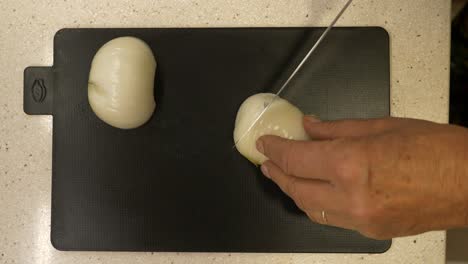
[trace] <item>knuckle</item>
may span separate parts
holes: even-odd
[[[346,184],[351,183],[355,180],[356,176],[356,166],[352,159],[353,158],[345,157],[341,159],[340,159],[338,163],[335,166],[335,173],[339,181],[340,181]]]
[[[324,129],[325,127],[325,132],[330,133],[336,132],[340,127],[340,125],[346,125],[348,121],[349,120],[343,120],[345,121],[328,122],[323,124]]]
[[[297,190],[297,184],[296,187],[295,192],[292,196],[292,197],[299,209],[304,210],[302,211],[310,209],[306,204],[304,200],[304,196],[301,192]]]
[[[298,208],[302,210],[307,210],[304,200],[304,197],[303,192],[300,191],[298,179],[294,178],[291,178],[288,182],[287,186],[286,187],[287,193],[295,203]]]
[[[369,209],[366,206],[359,204],[354,206],[350,209],[351,211],[350,213],[353,219],[357,222],[362,224],[366,224],[371,222],[370,217],[371,219],[371,214]]]
[[[359,147],[350,146],[345,148],[341,156],[336,160],[334,168],[337,179],[344,184],[353,184],[360,181],[366,175],[367,161],[365,153],[361,152]]]
[[[291,164],[294,162],[295,158],[295,149],[292,144],[287,144],[285,148],[285,150],[284,154],[281,159],[281,167],[286,174],[290,175],[291,173]]]
[[[297,196],[297,179],[293,178],[289,178],[291,179],[287,181],[286,190],[286,191],[289,195],[289,196],[295,200],[295,199]]]
[[[373,204],[367,199],[363,198],[360,196],[356,198],[355,198],[350,210],[350,214],[355,221],[359,223],[368,225],[374,223],[378,222],[379,219],[381,214],[376,208],[376,207],[371,205]]]

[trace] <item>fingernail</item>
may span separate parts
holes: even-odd
[[[264,153],[264,149],[262,140],[257,140],[256,145],[257,150],[263,154]]]
[[[308,115],[304,117],[304,120],[309,123],[317,123],[322,121],[315,116],[313,115]]]
[[[269,174],[269,173],[268,169],[266,165],[262,165],[261,168],[262,173],[268,178],[271,178]]]

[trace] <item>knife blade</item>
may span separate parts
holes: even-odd
[[[325,38],[349,6],[353,0],[348,0],[344,6],[328,27],[325,30],[306,55],[298,65],[289,77],[284,83],[275,95],[275,96],[265,107],[260,113],[254,121],[242,135],[234,144],[233,148],[235,148],[237,145],[250,131],[260,119],[263,115],[270,107],[285,89],[291,81],[301,69],[305,63]]]

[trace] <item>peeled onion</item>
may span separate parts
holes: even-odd
[[[253,163],[259,165],[268,159],[256,149],[256,142],[262,135],[273,135],[292,140],[307,140],[309,138],[303,126],[303,118],[304,114],[296,107],[287,101],[281,98],[274,99],[276,95],[267,93],[262,93],[251,96],[243,102],[238,111],[235,123],[234,136],[234,140],[237,150],[245,157]],[[273,102],[266,111],[255,124],[247,134],[245,134],[248,129],[272,100]]]
[[[156,61],[150,47],[140,39],[132,37],[121,37],[112,40],[103,45],[94,56],[90,70],[88,86],[88,99],[91,107],[95,114],[103,121],[112,126],[123,129],[129,129],[139,127],[148,121],[152,115],[156,106],[153,93],[154,87],[154,80],[156,68]]]

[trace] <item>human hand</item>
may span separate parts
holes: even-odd
[[[466,129],[457,126],[443,125],[421,120],[394,118],[367,120],[350,120],[322,122],[307,116],[304,120],[304,127],[314,141],[293,141],[274,136],[264,136],[257,141],[257,149],[270,159],[261,166],[264,174],[275,182],[313,221],[357,231],[370,238],[383,239],[416,234],[433,230],[439,230],[468,225],[468,133]],[[326,218],[322,218],[322,211],[326,211]]]

